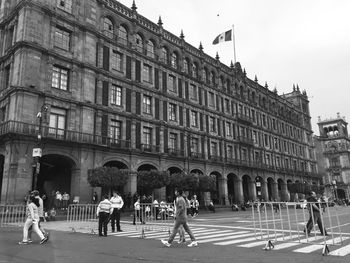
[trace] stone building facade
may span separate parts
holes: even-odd
[[[350,140],[347,128],[348,124],[343,116],[342,118],[338,112],[337,117],[323,120],[319,118],[318,123],[320,136],[315,136],[315,143],[317,155],[317,163],[320,176],[322,176],[326,194],[329,198],[342,200],[350,198]]]
[[[12,203],[21,201],[26,192],[31,189],[37,172],[37,185],[40,190],[49,193],[53,190],[65,191],[74,196],[79,196],[81,202],[88,202],[93,192],[87,181],[88,170],[99,166],[112,166],[133,171],[123,191],[133,193],[137,191],[136,171],[154,169],[171,173],[183,172],[215,176],[217,184],[217,200],[226,204],[231,200],[238,203],[259,198],[266,200],[289,200],[288,183],[302,183],[319,186],[311,127],[308,96],[296,87],[288,94],[278,95],[277,91],[248,78],[239,63],[229,66],[222,64],[218,56],[213,58],[205,54],[201,43],[197,49],[186,42],[183,33],[177,36],[165,30],[160,17],[155,24],[138,13],[135,1],[129,8],[114,0],[21,0],[1,0],[0,19],[0,174],[1,203]],[[40,160],[33,159],[34,148],[43,149]],[[167,193],[163,189],[158,192],[161,199]]]

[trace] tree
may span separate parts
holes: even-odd
[[[127,183],[130,174],[130,170],[121,170],[115,167],[96,167],[98,168],[90,169],[88,172],[88,180],[89,184],[93,187],[98,187],[107,188],[109,193],[110,192],[123,186]]]
[[[200,175],[199,178],[199,187],[200,191],[207,192],[211,192],[216,191],[216,181],[215,177],[211,176]]]
[[[180,188],[187,191],[194,191],[198,190],[199,186],[198,176],[195,174],[177,173],[175,173],[171,175],[169,185],[172,188]]]
[[[161,188],[167,184],[169,179],[168,173],[165,171],[149,170],[151,171],[139,171],[137,175],[137,182],[138,192],[141,194],[149,194],[155,189]]]

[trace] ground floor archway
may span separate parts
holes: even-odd
[[[62,194],[67,192],[70,196],[70,201],[72,201],[73,196],[71,196],[72,174],[73,169],[75,168],[75,164],[73,160],[63,155],[49,154],[41,157],[40,162],[40,171],[38,177],[37,184],[37,188],[41,194],[46,194],[47,198],[46,205],[53,207],[55,200],[56,192],[58,191]]]

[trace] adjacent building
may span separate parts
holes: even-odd
[[[315,143],[317,155],[317,163],[319,172],[323,179],[323,183],[325,187],[325,194],[333,199],[338,199],[340,200],[349,199],[350,189],[350,140],[347,128],[348,123],[345,121],[345,117],[341,117],[339,112],[336,117],[323,120],[319,118],[318,123],[320,136],[315,136]]]
[[[279,95],[276,89],[270,90],[267,85],[260,85],[257,79],[249,79],[239,63],[229,66],[222,64],[218,55],[214,58],[206,54],[200,42],[197,49],[185,41],[185,34],[174,35],[164,28],[160,16],[156,24],[139,14],[135,2],[129,8],[114,0],[15,0],[0,0],[0,190],[2,203],[14,203],[22,200],[24,195],[34,185],[49,194],[55,190],[65,191],[85,202],[90,201],[93,191],[87,181],[89,169],[102,166],[113,166],[131,171],[129,181],[122,191],[133,194],[137,191],[136,171],[155,169],[173,174],[181,172],[214,176],[217,182],[216,201],[226,205],[230,201],[238,203],[259,198],[266,200],[287,200],[291,199],[288,184],[319,185],[310,119],[308,95],[297,86],[288,94]],[[162,199],[168,194],[164,188],[155,193]],[[33,157],[33,150],[38,157]]]

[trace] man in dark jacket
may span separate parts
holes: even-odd
[[[321,211],[321,207],[316,197],[316,193],[312,191],[311,191],[308,198],[307,199],[309,212],[310,216],[306,226],[306,229],[303,231],[306,232],[306,230],[309,235],[315,223],[317,223],[318,226],[320,230],[321,234],[326,236],[328,235],[325,228],[324,229]]]

